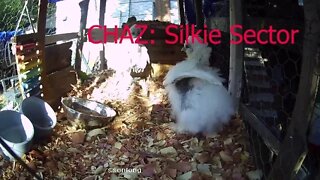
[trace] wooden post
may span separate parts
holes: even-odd
[[[83,0],[79,2],[79,5],[81,9],[81,16],[80,23],[79,36],[77,42],[76,52],[75,65],[75,70],[78,72],[82,71],[81,70],[82,56],[82,52],[84,40],[84,31],[86,27],[87,21],[88,9],[90,0]]]
[[[239,107],[239,103],[241,94],[242,74],[243,70],[243,43],[235,45],[236,44],[230,44],[230,59],[229,80],[229,92],[231,95],[237,111],[238,111]],[[243,18],[242,9],[242,1],[240,0],[231,0],[229,1],[230,5],[230,26],[233,25],[238,24],[242,24],[242,16]],[[230,34],[230,40],[236,40],[236,37]],[[241,30],[236,31],[241,34],[243,34]]]
[[[100,0],[100,4],[99,21],[99,25],[104,26],[105,14],[106,4],[106,0]],[[100,52],[100,70],[102,70],[108,67],[105,67],[105,46],[103,42],[102,46],[102,50]]]
[[[304,3],[305,25],[304,31],[303,54],[299,87],[295,105],[291,121],[286,135],[280,147],[280,151],[269,175],[268,179],[297,179],[294,177],[301,166],[308,151],[307,142],[307,133],[312,115],[319,78],[316,72],[316,56],[318,45],[320,41],[320,0],[305,0]]]
[[[43,96],[44,100],[45,100],[48,90],[48,81],[46,77],[47,77],[47,70],[45,65],[46,61],[45,56],[45,46],[46,26],[46,22],[47,12],[48,0],[39,0],[39,4],[38,19],[37,35],[38,49],[41,53],[39,54],[39,58],[42,62],[41,82],[43,86]]]
[[[204,17],[202,9],[202,0],[201,1],[199,0],[194,0],[195,9],[196,13],[196,23],[197,29],[203,29],[204,27]]]
[[[178,0],[178,4],[180,19],[180,25],[185,25],[186,23],[185,17],[184,4],[184,0]]]

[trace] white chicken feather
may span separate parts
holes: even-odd
[[[176,131],[195,134],[198,133],[203,133],[207,134],[216,133],[231,119],[231,117],[235,112],[234,106],[231,98],[227,90],[222,83],[225,80],[219,76],[218,69],[213,69],[209,67],[209,59],[211,51],[211,48],[203,44],[196,43],[190,43],[190,36],[188,39],[189,43],[185,43],[184,49],[188,55],[186,60],[176,64],[167,74],[163,83],[168,94],[168,96],[172,109],[172,114],[176,119],[177,123],[174,127]]]

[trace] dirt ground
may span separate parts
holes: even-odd
[[[124,76],[117,76],[108,71],[101,72],[91,77],[80,85],[76,86],[69,96],[73,96],[95,100],[108,105],[117,111],[117,115],[111,123],[104,127],[89,129],[76,120],[68,119],[63,109],[57,113],[58,122],[55,128],[52,138],[45,142],[35,144],[30,152],[22,158],[33,169],[37,171],[44,179],[83,179],[87,180],[102,179],[161,179],[165,180],[174,179],[234,179],[238,180],[245,179],[254,179],[259,173],[254,166],[248,148],[248,139],[240,117],[235,118],[217,135],[210,137],[199,137],[183,134],[177,134],[170,128],[173,122],[170,118],[170,106],[165,92],[162,85],[163,77],[168,69],[157,69],[158,74],[146,82],[142,81],[131,86]],[[30,174],[18,163],[9,162],[0,157],[1,179],[31,179]]]

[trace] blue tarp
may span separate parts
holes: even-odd
[[[48,0],[48,3],[55,3],[63,0]]]
[[[1,32],[0,30],[0,41],[1,43],[5,43],[9,41],[10,41],[10,39],[14,36],[15,32],[16,31],[3,31]],[[23,32],[22,30],[18,30],[16,35],[20,35],[24,33]]]

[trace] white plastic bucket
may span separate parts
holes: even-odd
[[[32,144],[32,140],[34,136],[34,128],[30,120],[24,115],[23,114],[16,111],[10,110],[3,110],[5,111],[0,111],[0,137],[10,148],[20,157],[24,154],[30,150]],[[11,160],[15,159],[14,158],[14,157],[10,155],[10,154],[0,143],[0,147],[5,157],[10,159]]]

